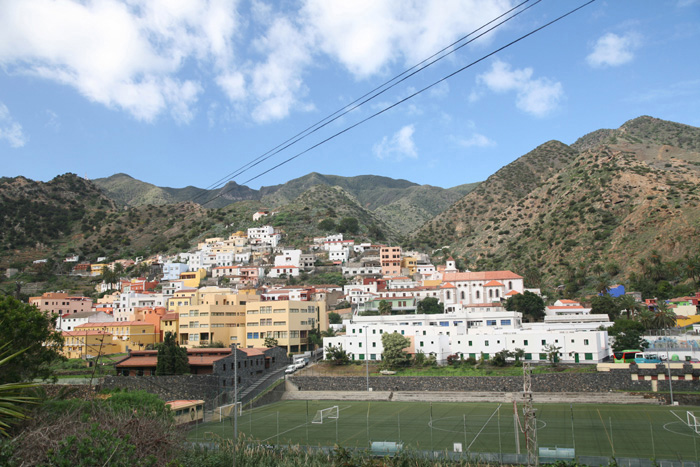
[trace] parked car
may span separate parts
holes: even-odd
[[[298,367],[294,364],[291,364],[290,366],[289,364],[285,370],[286,375],[287,374],[291,374],[295,372],[297,368]]]

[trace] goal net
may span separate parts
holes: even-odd
[[[332,419],[339,419],[339,410],[338,406],[334,406],[324,409],[318,410],[312,422],[312,423],[317,424],[322,424],[325,420]]]
[[[688,426],[692,429],[698,434],[700,434],[700,419],[693,412],[689,411],[687,411],[687,422]]]
[[[226,418],[230,417],[234,415],[234,410],[237,411],[238,415],[242,414],[242,402],[236,402],[236,403],[224,405],[219,407],[218,410],[219,418],[219,422]]]

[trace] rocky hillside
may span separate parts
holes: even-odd
[[[524,273],[531,285],[559,285],[577,269],[600,270],[608,266],[613,280],[622,278],[636,269],[650,251],[655,250],[668,259],[679,259],[688,254],[697,254],[700,235],[700,129],[647,117],[641,117],[626,123],[617,130],[600,130],[584,136],[571,146],[555,141],[546,143],[500,170],[449,209],[418,230],[413,237],[413,243],[431,246],[448,245],[473,268],[509,268]]]

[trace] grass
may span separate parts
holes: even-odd
[[[454,443],[461,443],[466,453],[515,453],[515,439],[513,406],[509,404],[483,403],[439,403],[295,401],[285,401],[246,411],[238,419],[238,431],[265,444],[328,446],[338,445],[350,448],[367,448],[370,441],[402,441],[405,446],[420,450],[453,450]],[[537,404],[538,447],[575,447],[577,456],[594,456],[697,460],[700,447],[700,437],[684,423],[688,408],[700,416],[700,407],[687,408],[646,405],[608,405],[583,404],[572,407],[566,404]],[[232,438],[232,419],[201,424],[189,432],[189,441],[197,441]],[[310,423],[317,411],[338,404],[340,411],[339,419],[317,424]],[[521,452],[526,452],[524,435],[519,433]],[[522,407],[518,406],[520,421],[523,424]]]

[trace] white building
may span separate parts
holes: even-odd
[[[335,245],[328,250],[329,260],[332,261],[346,262],[349,258],[349,248],[341,245]]]
[[[280,255],[275,256],[274,264],[276,267],[285,266],[293,266],[297,268],[301,267],[301,260],[302,251],[298,249],[287,249],[282,251]]]
[[[61,332],[68,331],[73,331],[75,327],[84,324],[93,323],[114,322],[114,316],[104,312],[80,312],[82,313],[64,314],[63,316],[59,316],[56,323],[56,330]]]
[[[273,278],[278,278],[283,276],[288,277],[295,277],[299,276],[300,272],[299,268],[295,266],[273,266],[270,270],[266,276]]]
[[[189,265],[182,263],[177,263],[167,262],[163,264],[163,275],[162,280],[166,281],[173,280],[178,280],[181,273],[189,271]]]
[[[569,317],[574,316],[590,315],[591,309],[583,307],[580,303],[572,300],[558,300],[551,306],[544,307],[546,316],[551,317],[559,316],[561,317],[565,316]]]
[[[258,228],[249,228],[247,231],[248,242],[252,245],[266,245],[274,248],[278,245],[281,235],[275,232],[274,228],[271,226],[265,226]]]
[[[134,308],[146,307],[167,306],[167,299],[169,298],[162,293],[143,293],[129,292],[127,293],[121,293],[120,296],[119,301],[114,304],[114,317],[116,322],[127,321],[132,321],[134,317]]]
[[[446,269],[443,275],[443,281],[452,284],[455,288],[455,295],[453,303],[464,305],[498,302],[510,295],[524,292],[523,277],[509,271],[458,272],[449,272]],[[449,303],[446,299],[446,305]]]
[[[399,332],[412,342],[406,350],[411,354],[420,351],[428,355],[434,355],[439,363],[446,363],[447,356],[456,354],[467,358],[471,357],[488,359],[500,351],[522,349],[526,360],[545,361],[551,345],[559,347],[559,361],[572,363],[599,362],[610,355],[607,331],[585,329],[585,325],[568,324],[529,326],[523,326],[520,313],[505,311],[474,311],[484,305],[476,305],[458,312],[433,315],[398,315],[358,317],[345,321],[346,335],[324,339],[324,349],[330,345],[341,345],[356,360],[380,360],[382,352],[381,335],[387,332]]]
[[[352,262],[345,265],[341,268],[343,276],[350,276],[352,277],[360,275],[381,275],[381,266],[378,262],[376,263],[352,263]]]

